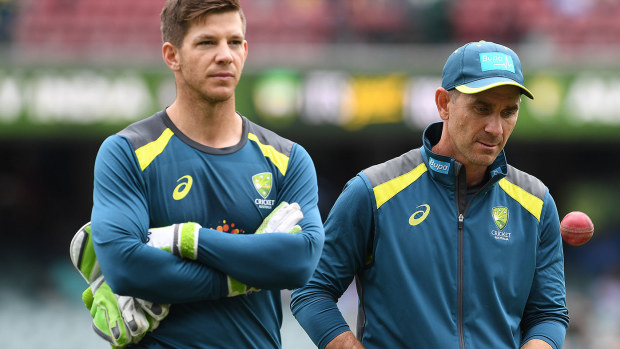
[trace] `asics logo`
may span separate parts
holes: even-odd
[[[427,217],[430,212],[430,206],[426,204],[425,204],[415,207],[417,208],[421,208],[415,212],[410,216],[409,220],[409,224],[412,226],[416,226],[423,222]]]
[[[173,192],[173,199],[176,200],[180,200],[184,198],[189,192],[192,186],[193,182],[193,178],[189,175],[185,175],[177,180],[177,182],[182,182],[176,186]]]

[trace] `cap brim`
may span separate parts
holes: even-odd
[[[500,77],[495,77],[491,78],[487,78],[478,80],[465,84],[457,86],[456,89],[460,92],[467,94],[473,94],[481,92],[498,86],[509,85],[513,85],[521,88],[523,94],[529,98],[533,100],[534,98],[533,94],[524,86],[511,79]]]

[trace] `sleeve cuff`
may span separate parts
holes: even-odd
[[[528,341],[534,339],[539,339],[544,341],[548,343],[552,348],[557,349],[561,349],[563,345],[566,334],[566,326],[562,323],[551,321],[547,321],[535,325],[531,328],[524,334],[523,339],[521,345],[525,344]]]
[[[350,331],[349,325],[345,325],[334,329],[329,332],[322,338],[321,339],[318,344],[318,348],[323,349],[335,338],[339,335],[345,332]]]
[[[331,300],[321,298],[313,301],[309,304],[300,304],[293,299],[291,309],[298,322],[318,348],[323,348],[337,336],[342,333],[350,329],[339,310],[335,302]]]

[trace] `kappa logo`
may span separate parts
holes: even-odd
[[[193,178],[189,175],[185,175],[177,180],[177,182],[181,182],[175,188],[173,192],[173,199],[178,201],[186,197],[190,190],[192,186],[193,182]]]
[[[415,208],[420,208],[410,216],[408,221],[411,226],[416,226],[423,222],[426,219],[430,212],[430,206],[427,204],[423,204],[418,206]]]

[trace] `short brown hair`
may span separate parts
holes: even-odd
[[[209,14],[226,12],[231,11],[238,11],[240,15],[243,25],[243,32],[245,35],[246,21],[239,0],[167,0],[161,12],[161,29],[163,42],[169,42],[175,46],[181,47],[184,38],[188,31],[191,24]]]
[[[451,100],[456,100],[461,94],[462,93],[455,88],[454,88],[447,91],[451,94],[450,95]]]

